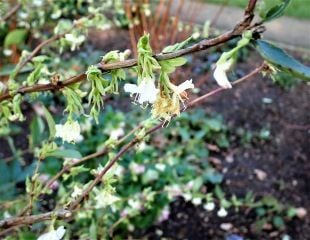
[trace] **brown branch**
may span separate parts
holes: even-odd
[[[74,209],[76,209],[86,196],[88,196],[92,189],[101,181],[104,176],[119,159],[137,143],[141,140],[137,137],[131,140],[131,141],[121,148],[121,149],[108,163],[100,173],[96,177],[90,185],[83,191],[82,195],[73,202],[71,204],[68,209],[60,210],[37,215],[26,216],[22,217],[14,217],[9,219],[1,220],[0,223],[0,228],[11,228],[23,225],[30,225],[34,223],[52,219],[52,217],[58,217],[61,219],[65,219],[71,217]],[[204,95],[193,100],[187,104],[188,108],[183,110],[184,111],[195,106],[196,106],[204,101],[208,98],[221,92],[226,90],[222,88],[218,88]],[[262,65],[243,77],[236,81],[231,84],[236,85],[240,83],[250,79],[254,76],[259,73],[266,68],[266,64],[262,64]],[[162,123],[160,123],[155,126],[147,131],[144,136],[146,136],[162,128]],[[91,155],[97,157],[100,152]],[[1,237],[1,231],[0,234]]]
[[[30,225],[39,222],[52,219],[54,217],[58,219],[64,219],[68,218],[72,216],[72,212],[64,209],[60,209],[60,210],[44,213],[42,214],[32,215],[24,217],[10,218],[3,220],[0,221],[0,228],[5,228],[3,229],[24,225]],[[0,235],[1,237],[1,232]]]
[[[141,141],[141,139],[135,136],[131,141],[121,148],[121,150],[109,161],[105,167],[88,186],[83,192],[81,196],[79,197],[69,205],[69,211],[64,209],[62,210],[35,215],[11,218],[0,221],[0,228],[14,228],[23,225],[29,225],[38,222],[51,219],[54,217],[62,219],[68,218],[72,216],[72,211],[77,208],[84,199],[101,180],[103,177],[119,159],[137,143]],[[235,28],[235,30],[226,33],[216,38],[209,40],[204,40],[190,47],[173,53],[161,54],[155,56],[159,61],[174,58],[205,49],[212,46],[225,42],[237,36],[241,28]],[[104,71],[115,69],[119,68],[118,64],[121,64],[121,68],[132,66],[136,64],[136,59],[133,59],[118,63],[106,65],[98,64],[100,68]],[[189,108],[203,101],[207,98],[224,90],[223,88],[218,88],[192,101],[188,105]],[[252,77],[263,70],[267,66],[264,64],[247,75],[233,83],[234,85],[242,82]],[[42,90],[51,90],[56,89],[54,85],[49,84],[45,85],[36,85],[35,88],[31,87],[24,88],[23,92],[34,92],[38,87]],[[67,80],[62,83],[62,88],[64,83],[69,85],[75,82],[81,81],[85,74],[81,74]],[[147,131],[144,136],[146,136],[162,128],[162,123],[159,124]],[[87,157],[90,158],[90,156],[95,157],[103,153],[98,152]],[[11,97],[9,94],[7,98],[0,97],[0,102]],[[249,0],[249,7],[251,3],[256,2]],[[0,231],[0,236],[4,233]],[[57,90],[60,86],[56,86]],[[242,27],[242,21],[240,25]],[[252,10],[253,11],[255,4]]]
[[[167,60],[179,57],[201,51],[226,42],[241,35],[243,31],[247,29],[250,25],[254,15],[253,13],[255,6],[257,0],[250,0],[248,5],[246,9],[244,19],[239,23],[238,23],[234,29],[219,36],[211,39],[205,39],[187,48],[179,50],[174,52],[168,53],[162,53],[154,55],[155,59],[159,61]],[[56,90],[72,84],[84,81],[86,76],[84,72],[58,83],[57,85],[51,84],[38,84],[33,86],[27,87],[22,87],[15,92],[15,93],[10,95],[8,91],[0,96],[0,102],[10,99],[17,94],[24,94],[28,93],[45,91]],[[137,62],[137,59],[129,59],[131,60],[122,61],[114,63],[108,64],[100,63],[96,65],[104,72],[107,72],[111,70],[136,66]]]
[[[9,10],[5,16],[0,19],[0,22],[8,20],[11,16],[12,16],[20,9],[22,5],[20,4],[18,4],[16,5]]]

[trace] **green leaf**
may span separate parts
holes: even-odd
[[[6,48],[10,46],[11,45],[17,45],[17,46],[21,44],[26,40],[27,34],[28,33],[26,29],[16,29],[8,33],[4,41],[4,47]]]
[[[52,151],[45,154],[45,157],[49,157],[64,158],[71,158],[78,159],[82,158],[82,157],[79,151],[71,149],[59,149]]]
[[[39,63],[32,72],[28,75],[27,80],[26,80],[29,86],[32,86],[33,85],[40,79],[42,70],[44,66],[42,63]]]
[[[273,219],[273,224],[276,228],[280,229],[284,228],[285,223],[284,222],[283,218],[279,216],[274,216]]]
[[[54,138],[56,131],[55,126],[55,122],[52,116],[48,110],[43,104],[42,106],[44,113],[44,115],[46,119],[49,129],[50,139]]]
[[[181,57],[177,58],[168,60],[160,61],[159,63],[161,67],[161,70],[166,73],[169,74],[175,71],[175,68],[183,65],[188,61],[185,58]]]
[[[38,116],[35,116],[31,122],[30,126],[31,134],[31,142],[33,147],[36,146],[40,145],[44,131],[44,127],[45,128],[43,120]]]
[[[269,9],[263,18],[263,22],[265,22],[273,20],[273,19],[281,17],[284,13],[284,11],[287,7],[291,1],[292,0],[283,0],[281,3]]]
[[[304,65],[298,61],[281,49],[277,47],[271,43],[267,41],[261,40],[257,40],[256,43],[256,47],[261,56],[269,63],[273,65],[280,70],[303,79],[310,80],[310,67]]]

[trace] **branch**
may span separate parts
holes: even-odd
[[[8,20],[11,16],[12,16],[20,9],[22,5],[20,4],[18,4],[16,5],[10,9],[4,17],[0,19],[0,22]]]
[[[250,0],[245,12],[244,18],[241,22],[237,24],[234,30],[229,31],[217,37],[210,39],[205,39],[189,47],[174,52],[168,53],[162,53],[154,55],[154,58],[159,61],[168,60],[172,59],[186,55],[204,50],[224,43],[241,35],[249,27],[254,15],[253,13],[255,6],[257,0]],[[86,77],[86,73],[81,73],[77,75],[69,78],[56,84],[48,83],[50,84],[39,84],[28,87],[22,87],[12,94],[10,94],[8,90],[4,94],[0,95],[0,102],[13,98],[17,94],[24,94],[28,93],[48,91],[53,90],[58,90],[64,87],[80,82],[84,81]],[[137,59],[131,59],[123,61],[107,64],[102,63],[98,63],[97,66],[101,69],[102,73],[110,71],[115,69],[126,68],[132,67],[137,65]]]
[[[26,216],[22,217],[15,217],[8,219],[0,221],[0,228],[14,228],[18,226],[25,225],[30,225],[34,223],[49,220],[56,216],[62,219],[70,218],[72,216],[73,212],[79,205],[89,194],[96,185],[101,181],[104,176],[123,155],[128,151],[136,144],[142,140],[136,137],[131,141],[121,148],[121,150],[111,159],[100,173],[96,177],[87,188],[83,191],[82,195],[73,202],[71,204],[68,209],[50,212],[42,214]],[[204,101],[208,98],[221,92],[227,90],[222,88],[218,88],[193,100],[187,104],[187,109],[183,109],[183,111],[196,106]],[[262,65],[240,79],[233,82],[232,85],[236,85],[240,83],[250,79],[264,70],[268,68],[266,64],[263,63]],[[149,135],[158,130],[162,128],[162,122],[145,132],[145,136]],[[91,156],[96,157],[101,154],[101,152],[98,152],[88,156],[89,160]],[[0,232],[0,236],[3,234]]]

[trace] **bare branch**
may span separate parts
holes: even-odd
[[[20,9],[22,5],[20,4],[18,4],[16,5],[10,9],[4,17],[0,19],[0,22],[8,20],[11,16],[12,16]]]
[[[159,61],[167,60],[179,57],[201,51],[224,43],[241,35],[244,31],[248,29],[253,18],[253,13],[257,0],[250,0],[247,8],[246,9],[244,18],[241,22],[237,24],[234,30],[229,31],[217,37],[210,39],[205,39],[187,48],[179,50],[174,52],[168,53],[162,53],[154,55],[154,58]],[[86,75],[85,73],[81,73],[77,75],[60,82],[56,85],[51,83],[42,85],[43,84],[38,84],[33,86],[27,87],[22,87],[13,94],[10,95],[8,91],[0,95],[0,102],[9,99],[13,97],[17,94],[22,94],[54,90],[58,90],[62,88],[85,80]],[[99,63],[97,65],[102,71],[103,73],[111,70],[136,66],[137,62],[137,59],[131,59],[127,60],[109,64]],[[40,49],[34,53],[36,54]],[[57,39],[57,36],[54,37]]]
[[[116,154],[114,158],[110,160],[104,168],[96,177],[90,185],[83,191],[82,195],[73,202],[71,204],[68,209],[66,209],[35,215],[20,217],[15,217],[3,220],[0,221],[0,228],[11,228],[23,225],[30,225],[34,223],[52,219],[54,217],[61,219],[65,219],[71,217],[74,211],[84,199],[92,190],[102,179],[103,177],[123,155],[131,149],[134,145],[142,140],[136,137],[131,141],[121,148],[121,150]],[[187,104],[188,108],[186,110],[200,104],[205,100],[210,97],[221,92],[226,90],[222,88],[218,88],[204,95],[193,100]],[[236,85],[240,83],[250,79],[254,76],[258,74],[267,67],[264,63],[262,65],[243,77],[236,81],[231,84]],[[149,135],[158,130],[162,128],[162,122],[145,132],[145,136]],[[88,156],[87,158],[94,157],[99,157],[97,156],[103,153],[101,151]],[[0,232],[1,237],[2,232]]]

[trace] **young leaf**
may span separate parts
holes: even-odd
[[[282,50],[269,42],[262,40],[257,40],[256,43],[256,48],[262,57],[269,63],[273,65],[277,68],[292,75],[297,76],[306,80],[310,80],[310,67],[304,65]]]
[[[37,146],[41,143],[44,131],[44,123],[42,119],[38,116],[36,116],[31,122],[30,126],[31,132],[31,142],[32,146]]]
[[[8,33],[4,41],[4,47],[6,48],[10,46],[11,45],[17,45],[17,46],[21,44],[26,40],[27,34],[28,33],[26,29],[16,29]]]
[[[55,135],[56,131],[55,126],[55,122],[52,116],[48,110],[43,104],[42,106],[46,120],[49,128],[49,132],[50,138],[51,140]]]
[[[263,22],[265,22],[273,20],[273,19],[281,17],[283,15],[284,11],[287,7],[291,1],[292,0],[281,0],[283,1],[279,4],[269,9],[263,18]]]
[[[78,159],[82,158],[81,154],[77,150],[71,149],[56,149],[56,150],[49,152],[45,154],[45,157],[49,157],[64,158],[71,158]]]

